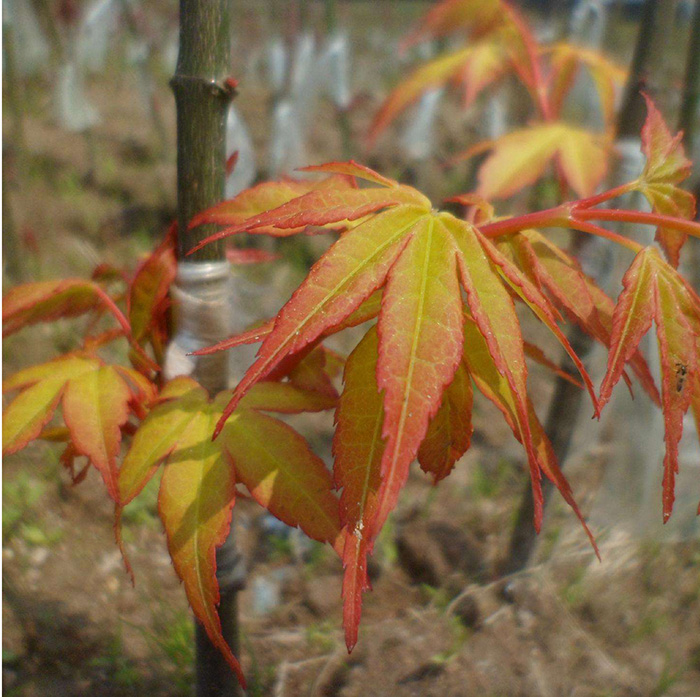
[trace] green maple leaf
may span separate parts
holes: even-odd
[[[160,466],[164,466],[159,493],[159,514],[164,524],[169,550],[176,572],[183,582],[189,603],[214,643],[243,682],[240,665],[223,638],[217,610],[219,590],[216,578],[215,551],[225,540],[229,530],[236,483],[244,484],[253,498],[288,525],[298,526],[313,539],[330,543],[342,554],[342,542],[337,502],[331,477],[323,462],[313,454],[304,440],[288,425],[263,413],[267,411],[290,413],[325,410],[335,404],[335,397],[327,393],[302,389],[293,383],[261,382],[251,389],[228,420],[218,439],[212,442],[211,435],[231,394],[224,392],[211,401],[203,388],[189,378],[180,377],[167,384],[137,432],[118,474],[119,509],[116,516],[118,525],[122,508],[135,498]]]
[[[77,353],[22,370],[3,382],[3,392],[20,391],[3,413],[3,454],[15,453],[40,435],[60,404],[70,440],[71,456],[82,455],[88,458],[102,476],[110,496],[117,503],[119,499],[117,480],[118,467],[117,462],[122,435],[121,430],[136,407],[149,400],[153,393],[153,387],[141,374],[128,368],[106,365],[99,357]]]

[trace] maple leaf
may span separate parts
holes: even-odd
[[[555,305],[563,310],[569,318],[585,332],[605,346],[610,347],[613,314],[615,303],[596,283],[593,279],[583,272],[577,261],[536,230],[525,230],[520,233],[502,238],[497,241],[497,247],[504,253],[542,290],[548,293]],[[660,397],[646,361],[640,351],[635,351],[629,362],[643,387],[655,403],[660,404]]]
[[[380,108],[369,130],[368,145],[372,146],[379,135],[396,116],[426,90],[452,82],[464,89],[464,107],[468,107],[485,88],[499,79],[509,70],[513,70],[531,91],[538,91],[537,44],[527,25],[513,7],[498,0],[458,0],[454,3],[449,0],[440,4],[427,13],[420,23],[416,32],[408,37],[406,44],[418,37],[436,36],[464,29],[473,35],[468,46],[432,60],[420,67],[393,90]]]
[[[525,440],[530,439],[532,451],[529,455],[529,462],[535,508],[535,524],[538,531],[541,524],[543,500],[541,486],[541,474],[544,473],[555,485],[580,520],[596,552],[598,552],[595,542],[575,501],[570,487],[559,467],[552,447],[537,416],[529,397],[525,396],[524,408],[519,403],[523,398],[515,393],[510,382],[498,368],[485,338],[478,329],[473,317],[468,316],[465,325],[465,350],[463,360],[480,391],[502,412],[516,439],[525,445]]]
[[[647,117],[642,130],[642,150],[647,159],[645,167],[639,179],[635,182],[634,187],[645,195],[655,212],[676,217],[692,220],[695,216],[696,208],[695,198],[692,194],[677,187],[690,175],[692,163],[686,158],[682,144],[682,132],[672,136],[660,113],[648,96],[644,95],[647,106]],[[674,267],[678,267],[680,251],[687,238],[687,234],[662,226],[657,229],[657,238]]]
[[[415,189],[402,185],[352,161],[347,163],[330,163],[323,165],[306,167],[301,171],[336,173],[342,177],[329,177],[306,193],[290,200],[277,207],[246,219],[206,238],[192,252],[213,241],[243,232],[279,236],[294,235],[309,226],[344,228],[350,223],[384,208],[405,203],[425,204],[427,199]],[[380,186],[360,189],[353,183],[352,176],[364,179]]]
[[[568,43],[558,43],[553,46],[547,47],[542,51],[548,56],[551,71],[549,87],[549,101],[555,115],[560,113],[563,102],[574,85],[576,78],[582,67],[588,71],[593,81],[600,100],[605,124],[613,125],[616,96],[625,83],[627,72],[606,58],[598,52]]]
[[[130,334],[129,323],[112,299],[98,283],[81,279],[62,279],[23,284],[13,288],[4,296],[2,313],[3,329],[3,336],[9,335],[27,326],[40,322],[53,321],[62,317],[75,317],[89,312],[107,309],[115,317],[126,334]]]
[[[102,336],[103,340],[110,340],[124,335],[130,343],[139,364],[148,370],[158,370],[157,366],[133,337],[129,321],[116,304],[115,298],[111,297],[99,283],[82,279],[61,279],[23,284],[11,289],[3,298],[3,337],[12,334],[25,327],[41,322],[50,322],[62,318],[71,318],[93,312],[98,316],[106,310],[116,319],[120,328],[119,332],[107,333]],[[110,280],[118,279],[123,280],[122,274],[98,267],[97,272]]]
[[[138,403],[142,404],[152,397],[152,385],[138,373],[128,368],[105,365],[98,357],[76,353],[46,363],[21,370],[3,383],[3,392],[19,390],[18,394],[3,413],[3,454],[16,452],[38,437],[51,419],[60,402],[74,455],[84,455],[101,474],[110,496],[115,502],[119,501],[117,482],[117,461],[121,440],[121,429]]]
[[[345,538],[345,607],[348,645],[354,643],[361,591],[366,587],[366,559],[406,480],[410,463],[417,457],[436,480],[446,475],[469,441],[465,415],[471,398],[461,366],[465,341],[463,328],[465,302],[511,392],[518,431],[534,471],[546,470],[532,429],[526,390],[527,372],[519,323],[511,294],[522,299],[558,338],[580,368],[593,397],[591,382],[556,323],[559,316],[549,300],[471,224],[435,210],[422,195],[352,163],[333,163],[317,169],[348,174],[354,172],[379,186],[358,191],[369,194],[373,191],[401,191],[402,196],[342,235],[315,265],[272,324],[252,331],[228,343],[264,339],[255,362],[240,382],[217,427],[217,433],[254,385],[274,374],[277,369],[350,321],[358,313],[366,319],[376,314],[376,299],[381,295],[376,336],[371,332],[348,360],[345,372],[345,387],[337,416],[339,432],[334,448],[341,462],[336,468],[336,482],[342,487],[341,516]],[[301,207],[306,195],[239,226],[275,225],[288,220],[288,211],[302,211],[308,225],[356,214],[325,192],[324,199],[305,199],[324,204],[318,209]],[[374,425],[355,430],[354,416],[360,407]],[[355,470],[352,463],[364,453],[371,453],[371,464]],[[361,485],[359,472],[376,472],[366,480],[375,484]],[[376,343],[375,371],[370,359]],[[362,315],[363,303],[370,303],[370,310]],[[356,205],[367,215],[361,197]],[[376,375],[367,388],[368,373]],[[371,436],[374,446],[363,441]]]
[[[423,15],[413,31],[402,42],[403,49],[430,38],[438,38],[459,31],[467,31],[472,34],[482,34],[500,25],[504,20],[505,4],[499,0],[442,0]]]
[[[335,398],[320,393],[303,390],[290,383],[261,382],[251,389],[229,420],[217,441],[212,441],[211,434],[231,393],[222,393],[211,401],[203,388],[190,378],[180,377],[166,384],[150,412],[136,433],[118,475],[120,508],[126,505],[141,491],[160,465],[164,465],[159,494],[159,513],[164,525],[170,553],[176,572],[183,582],[190,605],[211,638],[244,684],[240,665],[223,638],[216,608],[219,598],[215,558],[216,548],[222,544],[228,534],[237,481],[244,484],[253,498],[288,525],[298,526],[313,539],[332,544],[342,554],[338,505],[331,477],[322,461],[312,453],[305,441],[289,426],[260,412],[269,411],[288,413],[325,410],[335,404]],[[117,524],[122,512],[118,509],[116,517]]]
[[[483,89],[500,78],[510,65],[510,53],[504,41],[490,39],[477,42],[457,51],[436,58],[421,66],[398,85],[388,96],[375,116],[367,137],[369,148],[373,145],[380,134],[402,111],[428,89],[438,87],[450,82],[462,85],[464,90],[464,107],[468,107]]]
[[[162,362],[164,344],[168,336],[166,311],[169,306],[168,294],[175,279],[177,267],[175,252],[175,226],[173,225],[163,242],[139,265],[129,286],[127,301],[128,318],[134,340],[140,344],[151,343],[158,363]]]
[[[664,416],[666,449],[664,461],[663,496],[663,520],[667,521],[671,515],[674,499],[675,476],[678,470],[678,444],[682,434],[683,416],[690,406],[696,389],[698,372],[698,337],[700,333],[700,298],[654,248],[648,247],[638,253],[623,279],[623,288],[614,311],[607,371],[600,389],[600,403],[602,407],[609,400],[614,386],[619,380],[625,363],[638,347],[640,341],[654,322],[659,349],[662,391],[661,402]]]
[[[207,224],[233,226],[258,214],[278,207],[291,200],[318,188],[320,183],[308,180],[297,180],[286,178],[277,182],[264,182],[244,190],[232,199],[224,201],[196,215],[190,223],[191,227]],[[335,183],[341,187],[344,180],[340,179]],[[344,181],[349,187],[351,182]]]
[[[547,166],[554,161],[560,168],[566,182],[581,196],[591,195],[607,171],[609,147],[609,141],[605,135],[597,134],[559,122],[537,124],[511,132],[495,141],[477,144],[454,158],[452,162],[467,158],[486,149],[493,151],[480,167],[478,175],[479,184],[478,193],[485,198],[506,198],[539,179],[544,173]]]
[[[344,389],[336,411],[336,427],[333,442],[335,485],[342,490],[340,501],[340,522],[343,527],[344,541],[343,566],[345,570],[342,591],[344,601],[343,618],[347,648],[350,652],[356,643],[361,614],[362,593],[370,588],[367,573],[368,537],[364,530],[369,528],[376,512],[377,496],[381,479],[380,468],[385,446],[382,436],[384,417],[383,400],[377,386],[376,374],[378,350],[377,328],[373,326],[347,359],[344,375]]]

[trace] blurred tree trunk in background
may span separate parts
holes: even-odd
[[[684,143],[687,154],[697,166],[700,153],[697,130],[700,108],[700,0],[696,0],[691,26],[684,84],[684,92],[679,117],[679,129],[684,131]],[[696,240],[692,240],[689,245],[691,254],[690,271],[690,278],[696,290],[700,291],[700,245]],[[700,191],[700,177],[696,170],[692,177],[696,196]]]

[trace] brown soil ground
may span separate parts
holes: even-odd
[[[329,550],[263,534],[259,507],[242,500],[234,510],[238,537],[249,558],[250,574],[240,600],[243,631],[242,660],[251,682],[250,697],[413,697],[689,697],[700,693],[700,544],[697,538],[662,543],[614,530],[601,538],[602,563],[597,562],[573,516],[560,503],[550,506],[532,566],[520,574],[498,578],[526,475],[522,453],[492,407],[477,402],[475,444],[445,484],[435,490],[419,471],[413,473],[392,523],[380,541],[372,568],[373,592],[367,594],[359,644],[351,657],[345,651],[340,627],[342,566]],[[42,443],[6,459],[3,470],[3,683],[5,694],[20,697],[188,695],[193,685],[192,623],[183,592],[169,561],[151,487],[125,514],[125,537],[137,579],[132,588],[112,540],[112,509],[95,472],[74,488],[62,473],[56,448]],[[7,112],[3,123],[9,209],[19,236],[25,269],[32,279],[87,275],[98,259],[129,266],[158,237],[174,214],[174,144],[160,157],[151,124],[139,101],[136,82],[116,61],[104,76],[90,82],[89,93],[104,117],[93,133],[97,167],[90,178],[86,139],[59,130],[51,120],[49,80],[33,80],[25,84],[25,169],[11,139],[13,122]],[[78,324],[63,322],[28,330],[4,343],[5,373],[49,357],[75,344]],[[252,289],[264,283],[268,291],[255,302],[267,313],[274,312],[303,272],[299,265],[283,261],[273,269],[251,272],[246,278]],[[260,152],[264,148],[269,94],[260,86],[243,84],[237,104],[251,127]],[[602,475],[604,445],[569,474],[585,513],[590,512]],[[352,116],[357,135],[365,129],[384,89],[372,86],[378,60],[369,53],[357,61],[365,92]],[[316,161],[341,157],[332,107],[322,104],[310,146]],[[444,117],[440,153],[448,153],[467,121],[455,108]],[[328,450],[331,416],[300,423],[322,452]],[[388,174],[404,170],[391,139],[386,138],[373,158]],[[421,176],[436,199],[456,183],[436,178],[441,169],[433,164]],[[174,133],[174,109],[164,81],[159,94],[168,133]],[[546,407],[552,381],[535,370],[539,408]],[[319,251],[292,245],[282,248],[300,259]],[[367,4],[353,3],[357,28],[366,20]],[[270,590],[279,596],[265,612],[261,604]],[[250,14],[250,26],[261,35],[264,25]],[[656,507],[648,517],[661,518]]]

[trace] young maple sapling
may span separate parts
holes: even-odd
[[[75,459],[83,456],[100,472],[114,505],[117,539],[122,510],[161,468],[159,510],[173,564],[196,616],[244,685],[243,671],[221,632],[215,550],[227,536],[238,485],[276,517],[333,548],[343,564],[344,627],[348,651],[357,643],[363,592],[368,590],[367,559],[398,499],[414,459],[436,484],[447,477],[471,443],[473,388],[494,403],[525,450],[532,483],[537,530],[543,517],[542,475],[552,481],[580,519],[596,551],[595,541],[574,499],[528,393],[527,357],[551,366],[540,347],[524,341],[515,302],[524,305],[554,335],[578,369],[597,416],[628,368],[663,413],[666,431],[662,508],[664,521],[671,515],[683,415],[691,408],[700,434],[700,298],[676,269],[687,237],[700,237],[693,197],[679,187],[691,172],[678,135],[673,136],[650,99],[642,137],[646,166],[638,178],[606,191],[520,216],[500,218],[483,189],[453,199],[466,208],[464,217],[436,209],[422,193],[350,160],[305,168],[323,178],[262,183],[194,217],[190,224],[202,240],[188,252],[206,256],[207,245],[241,233],[286,237],[321,228],[339,235],[274,319],[197,353],[207,355],[243,344],[262,342],[256,359],[236,388],[211,396],[189,376],[163,381],[160,372],[167,333],[168,292],[175,278],[174,233],[132,274],[102,266],[92,280],[71,279],[27,284],[13,289],[4,297],[3,320],[6,335],[38,322],[87,314],[93,321],[81,348],[41,365],[28,367],[5,380],[3,390],[18,393],[4,411],[3,453],[14,453],[38,438],[65,443],[62,460],[76,481]],[[613,301],[546,232],[550,227],[575,230],[619,244],[634,254],[618,302]],[[335,409],[334,463],[332,475],[297,432],[267,412],[290,414]],[[609,349],[608,368],[599,392],[559,325],[568,320]],[[345,362],[322,344],[327,336],[373,322]],[[661,252],[604,226],[619,221],[656,226]],[[637,345],[654,323],[659,348],[661,383],[659,390]],[[633,190],[645,195],[653,211],[600,207]],[[493,186],[508,190],[531,180],[524,172],[492,168]],[[128,340],[130,365],[109,364],[99,353],[107,343]],[[559,140],[554,157],[574,191],[580,191],[572,171],[592,182],[584,161],[569,172]],[[546,122],[547,97],[535,89]],[[60,405],[64,425],[50,425]],[[117,460],[122,443],[129,446],[122,464]],[[225,227],[212,235],[202,225]],[[108,315],[118,326],[103,328]],[[336,389],[342,371],[343,390]]]

